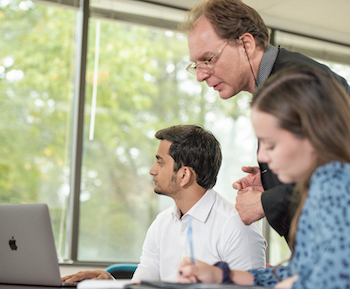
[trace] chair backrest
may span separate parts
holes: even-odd
[[[139,264],[127,263],[116,263],[118,264],[113,264],[107,267],[105,270],[111,274],[114,278],[119,279],[131,279],[138,265]]]

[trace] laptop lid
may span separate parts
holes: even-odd
[[[60,286],[62,284],[52,229],[48,206],[45,204],[0,204],[0,283],[31,285]]]

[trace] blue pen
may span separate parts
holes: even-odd
[[[188,228],[187,237],[188,235],[188,240],[190,248],[190,252],[191,262],[193,266],[195,262],[194,259],[193,242],[192,231],[192,227],[191,216],[189,215],[187,215]]]

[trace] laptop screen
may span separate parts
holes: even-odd
[[[61,282],[60,273],[48,207],[46,204],[0,204],[0,283],[31,285],[60,286]]]

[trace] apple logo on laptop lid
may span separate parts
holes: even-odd
[[[15,241],[14,236],[11,237],[13,238],[9,240],[9,245],[12,251],[13,250],[17,250],[17,248],[18,248],[16,244],[16,239]]]

